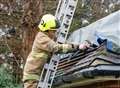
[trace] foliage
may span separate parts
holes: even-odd
[[[70,32],[72,32],[82,27],[89,25],[89,24],[94,22],[114,12],[120,9],[120,4],[119,0],[80,0],[80,1],[78,0],[78,3],[74,17],[71,28],[70,27]]]
[[[1,65],[0,70],[0,88],[22,88],[22,86],[20,84],[14,83],[14,78],[12,74],[11,74],[9,69],[8,69],[3,65]]]
[[[2,53],[6,53],[4,52],[8,51],[8,48],[4,46],[0,46],[0,54]]]

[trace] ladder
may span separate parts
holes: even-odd
[[[69,30],[73,17],[75,10],[76,9],[78,0],[60,0],[57,8],[55,16],[56,16],[56,19],[57,17],[59,21],[60,19],[61,25],[61,26],[57,31],[58,35],[57,33],[57,42],[61,43],[65,43],[66,41],[66,40]],[[61,57],[61,55],[59,54],[55,55],[57,54],[54,54],[51,59],[49,64],[46,63],[44,66],[43,70],[42,71],[38,85],[38,87],[36,88],[51,88],[52,86],[53,81],[57,70],[57,67],[59,63],[59,61]]]

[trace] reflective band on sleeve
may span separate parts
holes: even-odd
[[[70,45],[66,44],[64,44],[63,47],[63,52],[65,53],[71,50],[72,49],[72,45],[70,48]]]
[[[39,75],[34,74],[30,74],[24,73],[23,80],[23,81],[30,80],[39,80]]]
[[[32,51],[31,54],[32,57],[36,59],[47,59],[48,57],[47,53],[41,52],[43,53],[37,53]]]

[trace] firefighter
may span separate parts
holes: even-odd
[[[49,58],[50,60],[51,55],[53,52],[56,53],[66,53],[70,51],[75,50],[81,48],[79,49],[84,49],[89,46],[87,45],[82,45],[66,44],[60,44],[53,41],[54,35],[56,30],[60,27],[60,23],[59,22],[54,16],[50,14],[47,14],[43,16],[39,25],[38,24],[39,30],[39,31],[36,36],[33,44],[32,49],[29,55],[28,56],[24,69],[23,76],[24,88],[37,88],[38,80],[39,82],[39,77],[44,65]]]

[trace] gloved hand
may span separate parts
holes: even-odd
[[[80,51],[81,50],[85,50],[89,48],[91,45],[91,43],[90,42],[86,40],[87,41],[85,41],[81,44],[79,46]]]

